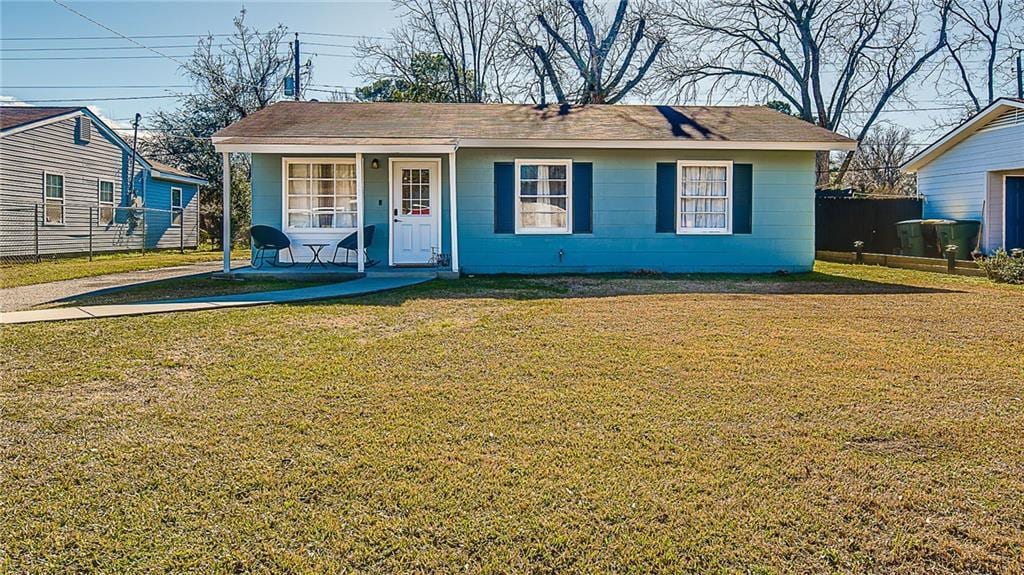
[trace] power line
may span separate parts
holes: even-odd
[[[99,40],[122,39],[163,39],[186,38],[225,37],[232,37],[237,33],[178,34],[138,35],[126,36],[115,31],[116,36],[36,36],[4,37],[2,41],[54,41],[77,40]],[[388,37],[366,35],[310,32],[300,32],[300,34],[316,36],[358,39],[371,39],[390,40]]]
[[[323,43],[303,41],[302,46],[317,46],[334,47],[347,48],[354,49],[359,47],[355,45],[344,44]]]
[[[315,56],[333,57],[350,58],[361,58],[361,56],[353,54],[345,54],[323,53],[314,51],[311,53]]]
[[[114,34],[123,38],[160,56],[171,60],[180,65],[184,65],[182,62],[155,49],[149,47],[103,24],[96,20],[91,18],[72,8],[59,0],[51,0],[55,3],[69,11],[101,27]]]
[[[115,101],[122,100],[138,100],[157,99],[180,98],[191,94],[169,94],[167,95],[124,96],[112,97],[73,98],[37,99],[19,100],[26,103],[50,103],[73,102]]]
[[[119,60],[148,59],[169,58],[182,65],[181,62],[175,59],[170,56],[162,54],[158,56],[154,55],[123,55],[91,56],[26,56],[8,57],[4,56],[0,57],[0,61],[56,61],[95,60]],[[175,55],[180,58],[191,58],[192,54]],[[278,55],[283,57],[284,53],[278,53]]]
[[[1,39],[4,41],[52,41],[75,40],[99,40],[122,39],[156,39],[189,38],[222,37],[227,37],[234,36],[234,33],[207,34],[181,34],[159,35],[146,35],[126,36],[115,32],[118,36],[46,36],[24,37],[5,37]]]
[[[389,40],[390,38],[381,36],[361,35],[353,34],[331,33],[305,32],[300,31],[299,33],[302,34],[315,36],[338,37],[360,39],[372,39]]]
[[[177,44],[175,45],[169,45],[153,46],[142,48],[135,46],[98,46],[76,47],[48,47],[42,48],[38,47],[28,48],[0,48],[0,52],[38,52],[61,51],[88,51],[119,50],[131,50],[150,49],[157,48],[161,49],[178,48],[195,48],[200,44]],[[226,43],[212,44],[211,47],[220,48],[233,45]],[[326,46],[349,47],[351,46],[335,44],[322,44]],[[278,44],[284,44],[288,42],[283,40]]]
[[[189,88],[193,85],[177,84],[179,85],[77,85],[73,86],[49,85],[4,85],[3,88],[14,89],[103,89],[107,88],[116,89],[150,89],[173,88]]]
[[[29,48],[0,48],[0,52],[27,52],[70,51],[90,51],[113,50],[138,50],[143,49],[136,46],[91,46],[87,47],[51,47],[41,48],[37,47]],[[178,44],[176,45],[169,45],[153,46],[148,48],[168,49],[171,48],[191,48],[196,46],[196,44]]]
[[[180,65],[183,64],[175,58],[164,54],[158,55],[110,56],[56,56],[52,57],[46,56],[16,57],[0,57],[0,61],[58,61],[81,60],[119,60],[142,59],[158,59],[162,58],[169,59]],[[182,58],[192,56],[190,55],[178,55]]]

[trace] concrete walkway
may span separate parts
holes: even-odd
[[[0,312],[10,312],[28,309],[42,304],[107,290],[126,287],[155,281],[171,279],[216,272],[222,270],[222,263],[218,261],[200,263],[118,273],[9,288],[0,289]],[[233,262],[233,267],[249,265],[247,260]]]
[[[165,302],[86,306],[0,313],[0,324],[12,324],[125,316],[250,306],[277,303],[286,303],[360,296],[423,283],[434,278],[421,276],[409,277],[395,276],[391,277],[371,277],[336,283],[296,289],[173,300]]]

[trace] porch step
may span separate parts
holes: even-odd
[[[365,277],[370,278],[428,278],[432,279],[438,277],[438,271],[434,269],[410,268],[388,268],[377,270],[368,267],[365,272]]]

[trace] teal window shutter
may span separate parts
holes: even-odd
[[[753,164],[734,164],[733,169],[733,234],[752,234],[752,194],[753,190],[752,181]]]
[[[677,165],[673,162],[657,163],[656,182],[656,233],[674,233],[676,229],[676,191]]]
[[[515,181],[514,162],[495,162],[494,167],[494,234],[515,233]]]
[[[586,163],[574,162],[572,169],[572,188],[572,219],[573,223],[572,234],[588,234],[593,232],[592,225],[593,197],[592,193],[593,177],[593,163]]]

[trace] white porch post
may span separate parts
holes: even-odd
[[[364,205],[363,156],[361,152],[355,153],[356,171],[357,212],[357,272],[363,273],[365,268],[364,255]]]
[[[456,168],[456,152],[452,150],[449,154],[449,168],[450,216],[451,250],[452,250],[451,259],[452,272],[459,272],[458,245],[457,208],[456,189],[457,185]]]
[[[230,199],[231,181],[231,177],[229,153],[222,153],[223,159],[223,172],[222,176],[223,186],[223,222],[222,226],[223,260],[223,269],[224,273],[230,273],[231,257],[231,203]]]

